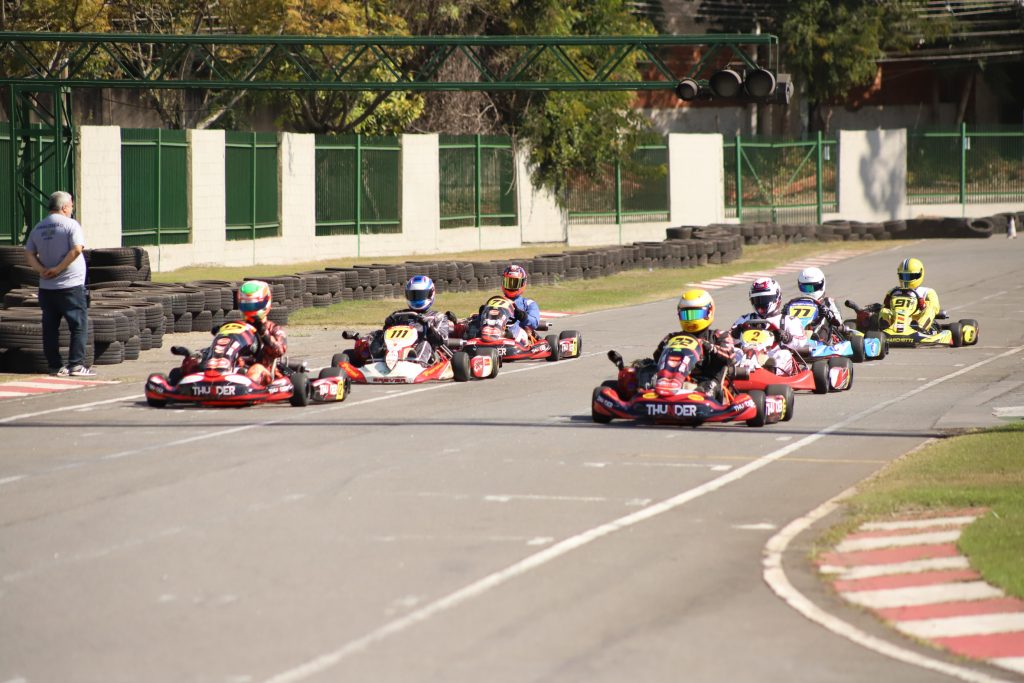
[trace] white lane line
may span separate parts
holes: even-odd
[[[827,574],[839,574],[838,578],[842,580],[853,580],[903,574],[919,573],[925,571],[936,571],[962,569],[970,569],[970,564],[966,557],[960,556],[935,558],[888,564],[872,565],[862,565],[851,567],[845,567],[833,565],[824,565],[819,568],[819,572]]]
[[[347,642],[332,650],[266,679],[268,683],[295,683],[329,670],[348,657],[365,650],[375,644],[475,598],[512,580],[606,536],[661,515],[739,480],[818,440],[859,420],[970,371],[1024,350],[1022,345],[949,374],[890,399],[883,401],[814,433],[758,458],[719,477],[667,499],[560,541],[503,569],[486,576],[397,619],[387,622],[363,636]],[[781,572],[781,554],[777,561]],[[991,681],[996,679],[985,678],[977,681]]]
[[[961,602],[1000,597],[1005,597],[1002,591],[982,581],[971,581],[928,585],[904,588],[842,592],[841,595],[848,601],[858,605],[875,609],[927,605],[952,602]]]
[[[920,529],[941,526],[965,526],[979,518],[976,514],[967,516],[940,517],[912,520],[885,522],[871,522],[860,525],[860,529],[865,531],[886,530]]]
[[[925,639],[1006,633],[1024,631],[1024,613],[999,613],[939,618],[897,622],[896,627],[901,631],[909,635]]]
[[[1024,674],[1024,657],[1007,657],[1003,658],[996,658],[987,660],[1000,667],[1019,672]]]
[[[77,405],[59,407],[30,413],[24,413],[4,418],[0,418],[0,424],[8,423],[50,414],[75,410],[79,410],[102,405],[133,400],[140,400],[144,399],[144,394],[132,394],[132,395]]]
[[[961,528],[939,532],[875,537],[852,539],[848,539],[841,542],[835,547],[836,552],[844,553],[895,547],[902,547],[918,545],[931,545],[954,542],[958,540],[962,533]]]

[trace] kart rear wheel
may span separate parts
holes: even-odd
[[[291,375],[291,380],[293,387],[293,393],[289,400],[292,406],[299,407],[303,407],[309,405],[311,388],[306,373],[296,372]]]
[[[184,375],[183,370],[179,367],[175,367],[170,370],[167,376],[167,380],[168,384],[172,386],[176,386],[180,382]]]
[[[784,384],[775,384],[766,386],[765,393],[768,395],[781,395],[785,403],[784,411],[780,420],[784,422],[792,419],[795,407],[795,395],[792,387]]]
[[[952,340],[952,347],[959,347],[963,346],[964,340],[962,327],[959,322],[949,323],[947,329],[951,332]]]
[[[551,363],[560,360],[560,350],[558,342],[558,336],[553,334],[548,336],[545,338],[551,348],[551,354],[545,359]]]
[[[974,319],[963,319],[959,320],[963,333],[963,344],[966,346],[975,345],[978,340],[978,321]]]
[[[353,350],[349,349],[333,355],[331,361],[331,366],[338,367],[343,363],[347,363],[351,365],[356,365]]]
[[[814,380],[814,394],[824,394],[828,392],[829,388],[829,382],[828,361],[824,360],[816,360],[812,365],[812,376]]]
[[[581,355],[583,342],[582,340],[582,336],[578,331],[572,330],[564,330],[559,334],[558,339],[560,340],[568,338],[576,338],[576,349],[575,354],[566,357],[571,358],[577,358]]]
[[[839,390],[849,390],[852,386],[853,382],[854,372],[850,359],[843,357],[835,357],[828,360],[829,368],[841,367],[846,368],[849,372],[849,379],[847,385]]]
[[[611,422],[613,418],[611,416],[600,413],[597,412],[594,407],[597,397],[604,387],[617,388],[617,382],[611,381],[605,381],[601,387],[594,388],[592,395],[592,418],[593,422],[601,424],[607,424]]]
[[[851,346],[853,362],[858,363],[864,362],[867,359],[865,351],[864,336],[858,335],[850,335],[849,339]]]
[[[339,377],[343,375],[343,370],[339,367],[333,366],[329,366],[321,369],[318,375],[318,379],[322,379],[334,377]]]
[[[458,351],[453,354],[451,361],[455,382],[467,382],[471,377],[471,365],[468,353],[462,351]]]
[[[878,339],[879,351],[878,355],[872,358],[874,360],[880,360],[884,359],[888,352],[888,346],[885,335],[880,332],[869,332],[865,334],[865,339]]]
[[[746,421],[747,425],[753,427],[762,427],[766,424],[765,417],[765,392],[758,390],[750,390],[748,393],[754,404],[756,411],[756,415]]]
[[[147,396],[146,401],[149,406],[159,408],[164,408],[167,402],[166,401]]]

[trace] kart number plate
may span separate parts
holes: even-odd
[[[668,344],[667,347],[672,350],[693,350],[697,348],[698,342],[696,338],[688,335],[679,335],[671,339]]]

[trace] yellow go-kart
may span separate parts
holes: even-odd
[[[884,334],[888,345],[893,347],[946,346],[958,347],[973,345],[978,341],[979,325],[976,319],[961,319],[955,322],[947,322],[948,316],[945,311],[941,311],[935,316],[935,321],[928,329],[922,329],[912,315],[917,313],[919,306],[917,294],[911,290],[896,290],[891,293],[889,308],[877,303],[862,308],[847,299],[846,305],[857,312],[856,325],[857,329],[863,332],[880,331]]]

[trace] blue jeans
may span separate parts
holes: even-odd
[[[63,289],[38,289],[38,298],[42,314],[43,347],[49,368],[53,371],[62,367],[59,345],[59,326],[62,318],[67,320],[70,333],[70,343],[68,357],[68,367],[84,365],[88,326],[86,291],[84,285]]]

